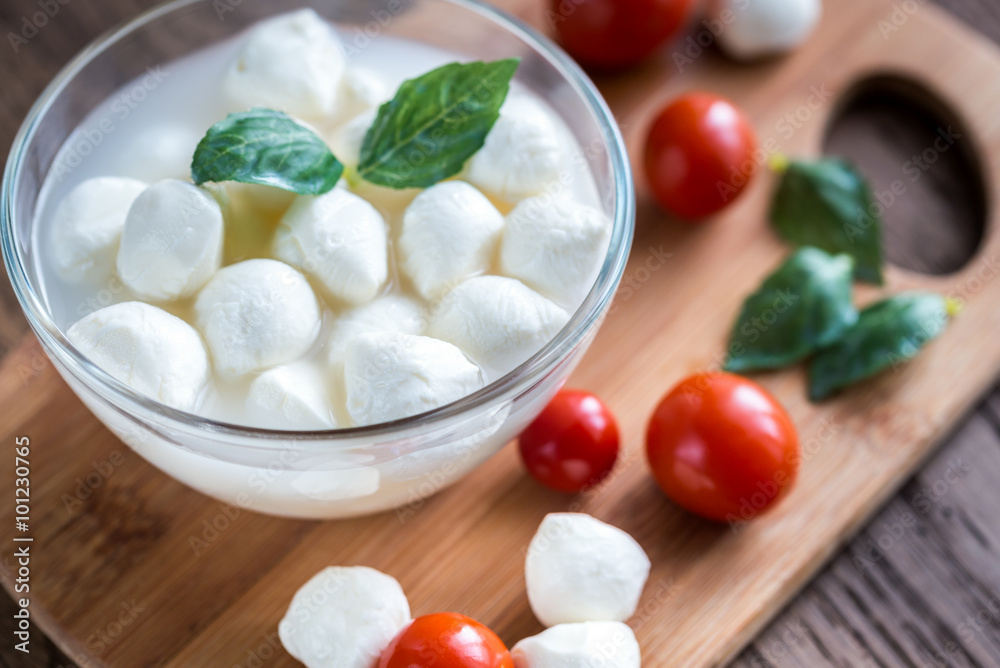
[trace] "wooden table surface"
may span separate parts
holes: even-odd
[[[1000,389],[996,389],[955,431],[919,473],[732,665],[737,667],[842,666],[1000,666],[1000,512]],[[99,33],[156,2],[149,0],[51,0],[59,9],[46,25],[15,50],[7,33],[21,33],[24,18],[40,10],[36,0],[4,0],[0,5],[0,33],[8,43],[0,46],[0,146],[5,154],[30,104],[65,61]],[[930,272],[955,270],[974,248],[982,214],[959,154],[945,154],[887,215],[887,254],[898,264]],[[880,188],[897,178],[902,164],[926,145],[927,120],[886,100],[872,99],[847,110],[829,138],[828,149],[856,158]],[[0,667],[68,667],[73,664],[35,633],[30,658],[12,649],[12,601],[0,593]],[[1000,43],[1000,0],[940,0],[941,4]],[[0,357],[20,339],[28,328],[5,280],[0,288]],[[916,11],[925,0],[900,0],[900,12]],[[836,3],[829,1],[826,11],[837,11]],[[947,235],[939,233],[947,220]]]

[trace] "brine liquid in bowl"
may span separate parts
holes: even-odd
[[[334,517],[370,512],[424,498],[464,474],[510,438],[543,406],[589,343],[593,331],[540,383],[519,395],[421,435],[418,425],[394,439],[351,439],[349,430],[407,418],[449,404],[502,379],[552,341],[580,308],[606,261],[613,223],[583,150],[566,123],[544,98],[515,79],[486,144],[459,173],[429,187],[394,189],[368,182],[357,174],[360,146],[377,113],[403,82],[470,56],[386,34],[341,60],[331,95],[306,74],[274,78],[289,42],[307,43],[325,31],[339,32],[309,9],[263,21],[247,32],[155,69],[123,87],[91,112],[62,145],[40,191],[32,233],[37,290],[55,324],[96,365],[150,399],[221,424],[288,431],[288,441],[264,440],[256,456],[254,436],[193,440],[185,431],[152,427],[99,399],[59,363],[57,367],[97,416],[154,464],[206,493],[266,512],[307,517]],[[345,177],[328,193],[307,196],[245,182],[191,184],[191,157],[207,129],[230,113],[266,107],[284,111],[322,138],[346,166]],[[317,456],[315,440],[297,441],[295,431],[345,430],[349,436]],[[300,66],[327,72],[322,54]],[[435,160],[434,146],[413,160]],[[240,457],[226,451],[227,441],[239,447]]]

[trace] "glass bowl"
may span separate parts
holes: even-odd
[[[88,408],[114,433],[149,462],[190,487],[225,502],[264,513],[302,518],[339,518],[397,508],[401,518],[494,454],[538,414],[584,355],[610,305],[626,263],[634,228],[634,191],[625,147],[612,115],[589,79],[559,48],[520,22],[476,0],[319,0],[292,2],[285,0],[180,0],[157,7],[95,41],[62,70],[30,111],[12,147],[2,184],[2,251],[7,270],[27,320],[56,369]],[[485,60],[516,56],[523,58],[516,80],[542,97],[567,123],[592,171],[602,207],[613,220],[612,238],[598,278],[586,299],[556,338],[518,368],[472,395],[428,413],[380,425],[331,431],[289,432],[235,426],[175,410],[138,394],[84,358],[68,341],[51,316],[40,280],[32,234],[40,189],[58,151],[74,128],[100,103],[147,70],[230,38],[263,18],[309,6],[345,31],[347,52],[383,35],[402,37]]]

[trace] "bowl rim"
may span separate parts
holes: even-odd
[[[13,141],[0,188],[0,244],[8,276],[31,328],[48,354],[54,355],[85,385],[97,384],[99,396],[120,410],[139,408],[198,431],[206,430],[216,435],[247,437],[269,441],[334,441],[376,437],[381,440],[415,428],[422,428],[455,418],[538,383],[573,351],[607,312],[624,272],[634,234],[635,194],[632,174],[624,141],[613,114],[589,77],[559,46],[524,22],[480,0],[433,0],[458,6],[474,13],[514,35],[528,47],[550,62],[597,119],[611,168],[615,197],[615,208],[607,255],[589,293],[561,330],[542,349],[512,371],[463,398],[424,413],[374,425],[303,431],[293,431],[252,427],[214,419],[175,409],[137,392],[90,361],[71,344],[53,320],[30,280],[19,249],[15,221],[19,212],[15,196],[26,151],[35,136],[41,120],[70,81],[104,51],[142,27],[170,13],[208,0],[171,0],[151,8],[94,39],[61,69],[33,104]]]

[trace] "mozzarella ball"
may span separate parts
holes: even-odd
[[[50,246],[56,271],[62,278],[73,282],[109,274],[114,270],[115,256],[128,212],[135,199],[146,188],[146,184],[136,179],[115,177],[98,177],[82,181],[71,190],[54,210]]]
[[[216,369],[225,375],[236,376],[289,362],[302,356],[312,344],[320,329],[320,310],[315,296],[305,277],[292,268],[278,261],[267,259],[252,259],[222,268],[198,294],[194,307],[197,325],[205,337]]]
[[[424,328],[426,316],[419,303],[407,296],[391,294],[380,297],[369,303],[346,310],[335,321],[327,341],[327,360],[333,370],[342,368],[349,342],[356,337],[366,333],[383,332],[392,332],[404,334],[421,334]]]
[[[335,297],[352,304],[360,304],[371,300],[379,293],[388,276],[387,226],[379,212],[365,200],[342,188],[336,188],[321,196],[299,196],[283,217],[275,235],[273,250],[276,257],[314,277]]]
[[[564,150],[550,112],[533,99],[519,96],[510,96],[501,108],[499,117],[487,136],[484,145],[467,163],[466,178],[477,187],[510,201],[515,201],[541,192],[550,184],[558,180],[565,161]]]
[[[338,114],[348,118],[353,117],[365,111],[374,109],[391,98],[392,93],[380,75],[375,71],[363,68],[348,67],[345,71],[341,81]]]
[[[355,167],[359,164],[361,150],[364,138],[368,130],[376,118],[376,110],[372,109],[360,113],[335,130],[329,138],[329,145],[335,156],[345,165]]]
[[[239,201],[243,208],[254,210],[277,216],[283,214],[296,199],[296,194],[276,187],[254,184],[234,182],[227,182],[225,186],[230,195],[231,199]]]
[[[137,295],[150,300],[165,301],[190,296],[202,286],[221,265],[223,242],[223,216],[220,206],[214,197],[205,190],[180,180],[163,180],[148,186],[135,200],[127,215],[117,255],[117,272],[123,283]]]
[[[601,211],[567,199],[542,196],[523,200],[508,214],[501,249],[501,269],[503,273],[519,279],[545,296],[564,306],[574,308],[581,303],[593,286],[606,255],[612,227],[610,219]]]
[[[307,499],[326,503],[361,498],[375,494],[380,488],[380,471],[375,467],[355,465],[344,469],[306,471],[293,474],[290,484],[295,491]]]
[[[721,47],[730,55],[739,59],[750,59],[789,51],[805,41],[813,31],[819,20],[822,10],[821,0],[710,0],[707,10],[709,20],[722,27],[717,37]]]
[[[436,299],[468,277],[489,269],[504,222],[502,215],[486,197],[472,186],[460,181],[448,181],[429,187],[414,199],[404,214],[399,243],[401,267],[424,299]]]
[[[334,112],[337,102],[337,92],[345,67],[345,57],[341,44],[329,25],[311,9],[303,9],[261,22],[251,31],[224,76],[223,90],[233,109],[241,111],[254,107],[264,107],[279,110],[304,119],[319,119]]]
[[[641,651],[632,629],[622,622],[598,621],[555,625],[539,634],[519,641],[511,650],[515,668],[593,668],[597,666],[604,668],[641,668]]]
[[[289,654],[309,668],[375,668],[381,653],[395,636],[411,619],[408,602],[398,582],[392,577],[370,568],[358,567],[328,567],[316,574],[296,592],[287,611],[278,626],[280,641]]]
[[[280,366],[264,371],[250,384],[246,414],[249,425],[263,428],[293,430],[314,430],[333,429],[336,425],[331,412],[329,394],[321,374],[316,368],[305,364]]]
[[[382,423],[423,413],[455,401],[480,389],[483,383],[479,368],[465,357],[459,349],[448,343],[427,337],[387,332],[361,334],[348,344],[344,372],[348,411],[356,424],[362,426]]]
[[[440,300],[429,323],[427,335],[453,343],[486,371],[491,380],[514,369],[544,347],[561,329],[570,317],[565,311],[515,279],[496,276],[480,276],[466,280]]]
[[[199,334],[187,323],[159,308],[140,302],[123,302],[96,311],[84,317],[69,328],[67,338],[89,360],[112,376],[141,394],[174,408],[187,411],[193,410],[209,379],[209,365],[207,352]]]
[[[191,174],[191,165],[196,148],[203,135],[192,128],[181,124],[168,123],[145,128],[130,142],[129,149],[125,154],[124,170],[136,178],[151,182],[167,179],[189,179]]]
[[[650,569],[650,561],[638,543],[627,533],[585,514],[575,513],[551,513],[545,517],[529,545],[525,567],[525,574],[529,603],[537,618],[546,626],[587,621],[625,621],[635,612]]]

